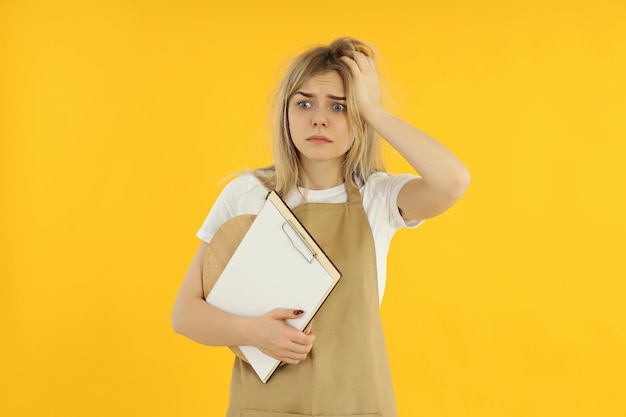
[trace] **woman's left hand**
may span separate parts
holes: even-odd
[[[354,80],[355,96],[361,116],[368,121],[368,115],[374,110],[381,108],[380,101],[380,90],[378,76],[373,59],[360,52],[356,52],[354,59],[345,56],[339,57],[350,69]]]

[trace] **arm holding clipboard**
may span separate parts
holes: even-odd
[[[215,235],[209,244],[203,243],[198,251],[181,289],[174,308],[173,323],[176,331],[201,343],[212,345],[245,346],[248,355],[266,354],[279,362],[294,364],[305,358],[314,340],[314,335],[308,335],[301,332],[337,282],[340,275],[275,192],[271,193],[258,216],[239,216],[226,223]],[[209,287],[213,287],[212,293],[221,299],[211,305],[203,301]],[[211,284],[225,272],[230,276],[229,281],[218,282],[214,288]],[[230,260],[229,253],[236,251],[233,262],[223,265]],[[204,269],[204,293],[201,277]],[[273,286],[272,290],[260,296],[266,290]],[[281,308],[286,306],[292,307],[296,310]]]

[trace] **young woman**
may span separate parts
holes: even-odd
[[[172,319],[175,331],[201,344],[229,346],[250,345],[287,364],[276,371],[267,384],[262,383],[248,364],[237,358],[233,369],[228,416],[397,416],[379,310],[386,278],[386,258],[392,236],[400,227],[416,227],[420,221],[443,213],[462,196],[469,184],[469,174],[463,164],[441,144],[382,108],[374,52],[371,46],[356,39],[342,38],[303,53],[294,60],[279,87],[275,102],[274,165],[240,176],[229,183],[218,198],[198,234],[202,242],[190,266],[175,302]],[[302,314],[298,306],[285,306],[258,317],[237,317],[216,309],[204,301],[201,274],[208,243],[225,220],[238,215],[258,213],[269,189],[275,189],[341,272],[342,278],[313,320],[313,333],[307,334],[291,327],[284,321]],[[420,175],[390,175],[382,170],[377,143],[378,135],[393,146]]]

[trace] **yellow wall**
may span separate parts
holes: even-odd
[[[173,299],[198,242],[194,235],[220,189],[220,180],[232,171],[269,163],[263,132],[265,111],[278,66],[304,46],[346,35],[364,38],[379,47],[386,77],[399,114],[447,144],[471,169],[473,182],[467,195],[451,211],[413,231],[402,231],[393,242],[388,289],[383,308],[400,413],[404,416],[527,417],[614,417],[626,415],[626,329],[624,244],[626,200],[623,169],[626,146],[626,2],[618,0],[576,1],[330,1],[304,2],[122,1],[66,1],[6,0],[0,2],[0,235],[1,239],[0,324],[0,416],[220,416],[226,408],[231,353],[227,349],[203,347],[173,334],[168,320]],[[407,165],[387,149],[389,171],[407,171]]]

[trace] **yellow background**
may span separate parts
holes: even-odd
[[[626,417],[626,329],[624,245],[626,201],[623,169],[626,146],[626,1],[558,1],[290,1],[72,1],[0,0],[1,275],[0,288],[0,416],[220,416],[226,409],[231,355],[227,349],[203,347],[172,333],[169,317],[174,296],[198,243],[194,236],[229,172],[269,163],[264,124],[268,101],[282,63],[305,46],[348,34],[376,44],[395,112],[445,143],[466,163],[473,176],[468,194],[449,212],[414,231],[401,231],[392,244],[388,287],[382,307],[400,412],[403,416],[527,417]],[[386,148],[388,170],[399,173],[410,169],[396,154]]]

